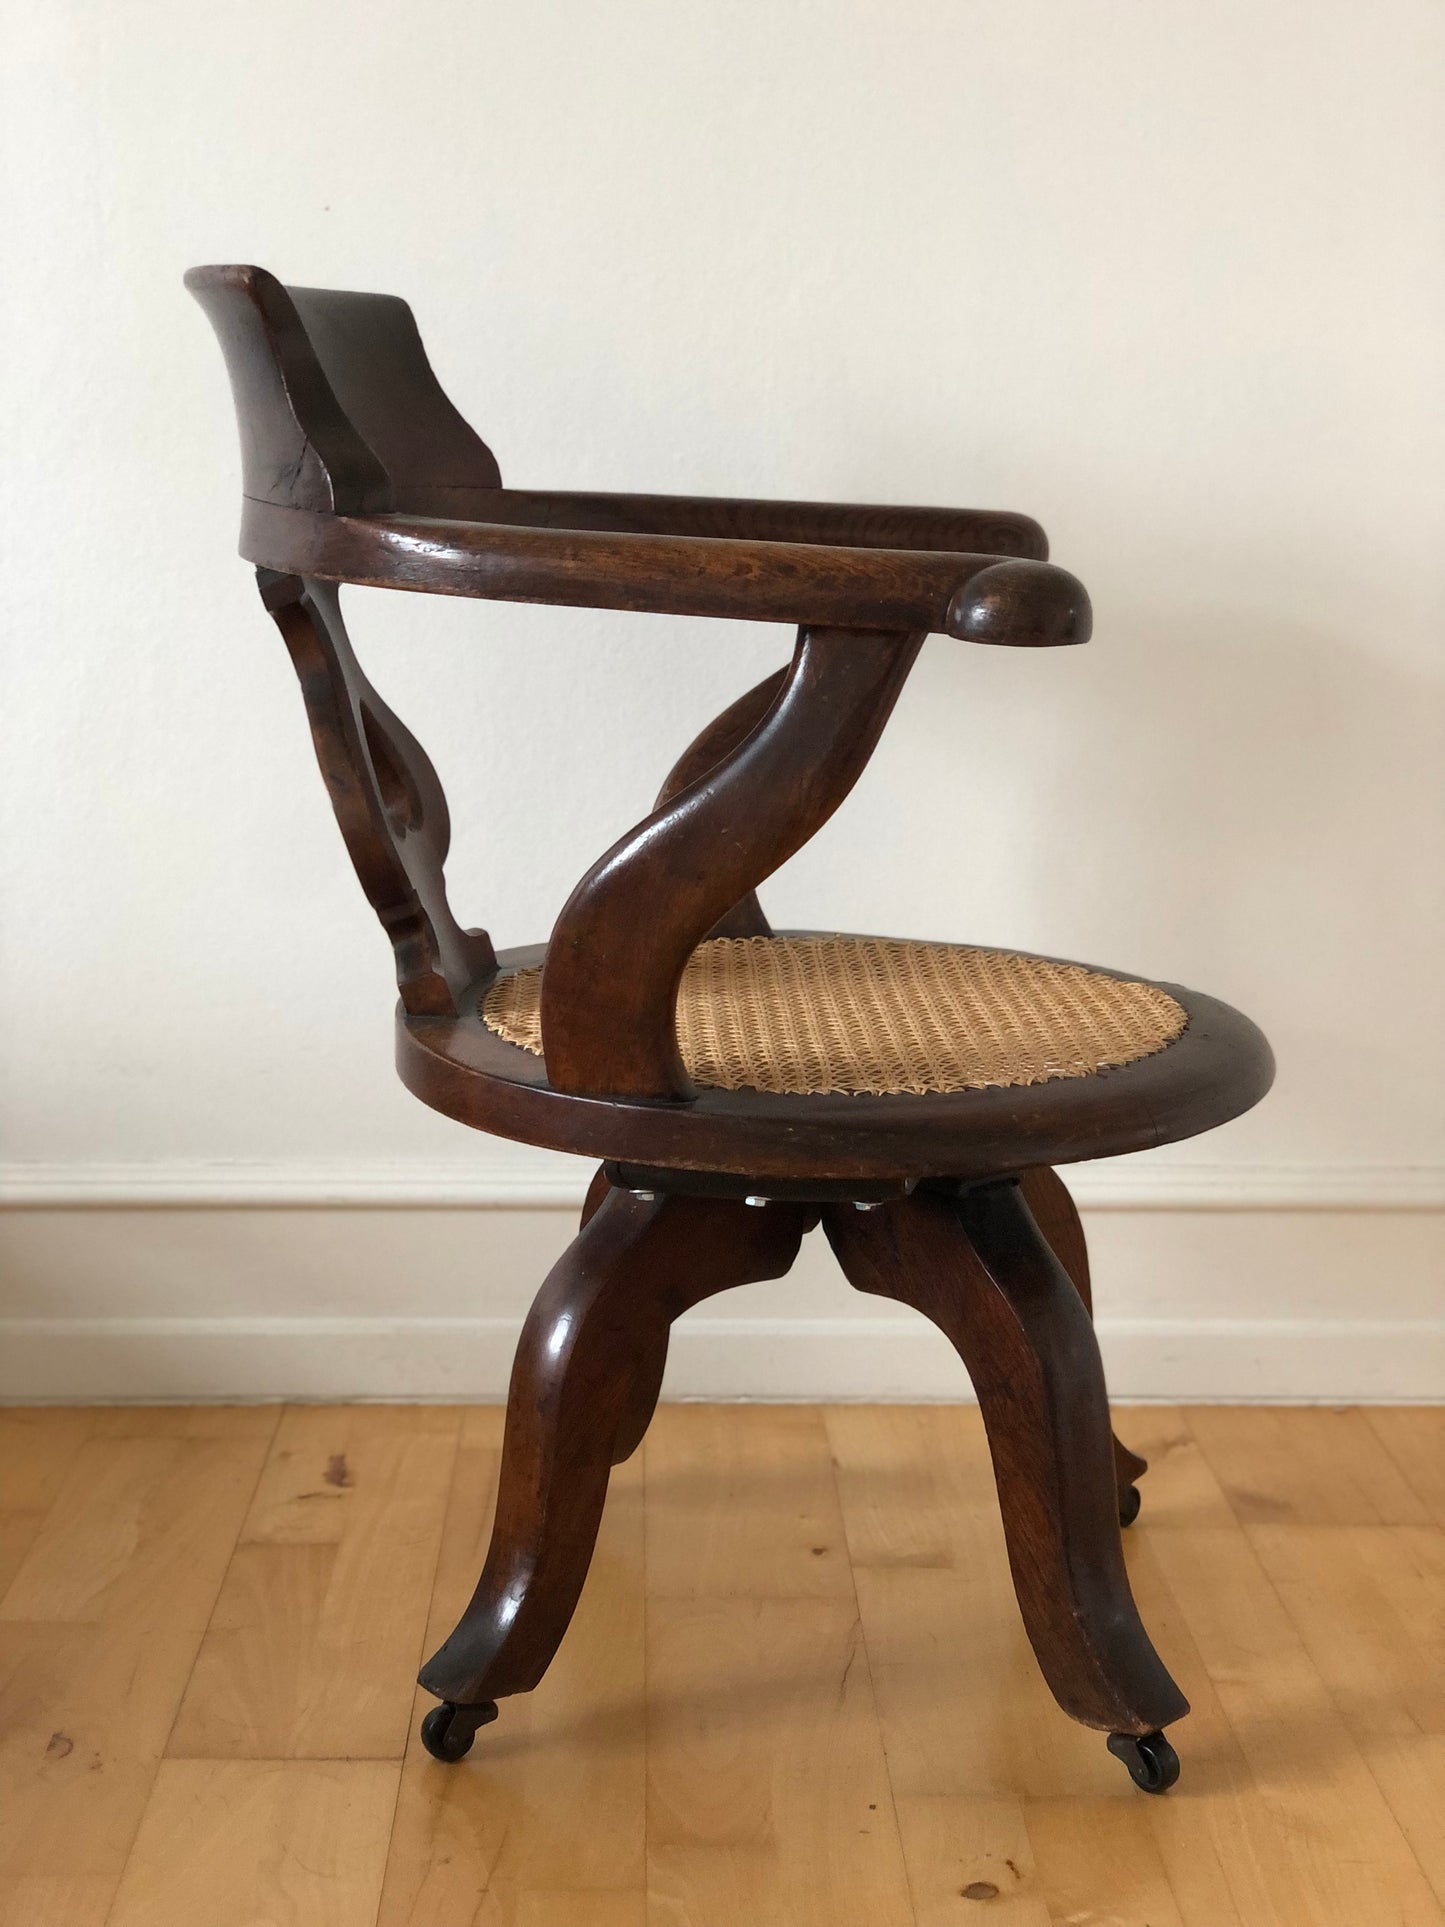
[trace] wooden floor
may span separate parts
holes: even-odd
[[[1147,1409],[1124,1413],[1120,1433],[1153,1460],[1127,1553],[1146,1622],[1195,1709],[1175,1730],[1184,1777],[1166,1799],[1138,1794],[1095,1736],[1059,1715],[1037,1677],[1013,1607],[979,1419],[971,1408],[663,1407],[640,1456],[616,1474],[596,1565],[562,1656],[531,1699],[509,1701],[460,1767],[432,1763],[414,1737],[426,1700],[409,1685],[424,1648],[448,1630],[476,1576],[500,1445],[497,1410],[370,1407],[0,1411],[0,1924],[10,1927],[763,1927],[998,1927],[1424,1927],[1445,1922],[1445,1410]]]

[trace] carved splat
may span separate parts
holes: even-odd
[[[412,1015],[455,1015],[464,991],[497,961],[486,931],[461,929],[447,904],[443,871],[450,840],[450,817],[437,773],[419,743],[366,679],[350,645],[334,585],[258,570],[262,598],[284,637],[299,679],[319,763],[347,849],[364,890],[393,944],[401,1002]]]

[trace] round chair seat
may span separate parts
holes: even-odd
[[[797,932],[770,938],[713,941],[700,946],[685,975],[678,1008],[680,1046],[697,1090],[690,1102],[666,1102],[557,1092],[548,1084],[537,1016],[544,946],[506,952],[492,976],[478,982],[459,1017],[398,1016],[397,1068],[409,1089],[434,1108],[482,1130],[629,1166],[712,1174],[744,1173],[798,1183],[973,1178],[1149,1148],[1205,1131],[1249,1108],[1269,1088],[1274,1064],[1265,1039],[1246,1017],[1201,993],[1065,961],[973,947]]]
[[[967,946],[854,936],[758,937],[704,941],[690,959],[680,986],[676,1017],[680,1053],[691,1079],[701,1087],[792,1095],[937,1093],[1026,1085],[1085,1076],[1135,1061],[1174,1042],[1187,1024],[1185,1009],[1161,988],[1072,964]],[[487,1028],[536,1056],[543,1053],[540,1015],[541,969],[535,968],[501,978],[482,1001]]]

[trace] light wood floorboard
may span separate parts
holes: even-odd
[[[48,1508],[0,1602],[0,1922],[5,1927],[103,1927],[149,1797],[162,1754],[277,1422],[274,1409],[235,1408],[210,1411],[75,1414],[83,1430],[78,1442],[61,1423],[42,1427],[63,1459]]]
[[[1445,1927],[1445,1415],[1434,1409],[1141,1408],[1119,1414],[1120,1435],[1152,1461],[1126,1557],[1146,1624],[1194,1708],[1174,1730],[1184,1778],[1165,1800],[1139,1795],[1095,1735],[1060,1715],[1037,1674],[1012,1598],[982,1422],[973,1407],[663,1407],[640,1454],[615,1471],[596,1559],[569,1637],[539,1690],[507,1703],[460,1767],[439,1766],[419,1747],[416,1663],[452,1626],[476,1578],[489,1530],[502,1437],[496,1408],[370,1407],[0,1411],[0,1927],[815,1927]]]
[[[235,1550],[167,1750],[172,1757],[235,1758],[399,1759],[406,1743],[407,1707],[394,1685],[416,1671],[433,1581],[460,1418],[456,1408],[304,1407],[284,1414]]]

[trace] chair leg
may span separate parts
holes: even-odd
[[[548,1276],[525,1323],[512,1372],[495,1522],[481,1579],[459,1625],[419,1674],[421,1684],[447,1703],[424,1721],[423,1740],[438,1758],[460,1758],[478,1725],[495,1716],[496,1699],[534,1688],[555,1653],[581,1593],[602,1513],[611,1463],[640,1407],[639,1386],[665,1348],[667,1327],[681,1312],[717,1291],[787,1273],[811,1217],[805,1207],[778,1203],[759,1210],[733,1201],[662,1196],[649,1201],[611,1189]]]
[[[612,1188],[606,1174],[605,1166],[599,1166],[591,1178],[584,1200],[579,1221],[579,1230],[584,1229]]]
[[[621,1464],[631,1457],[640,1446],[653,1417],[660,1394],[668,1356],[669,1326],[664,1322],[656,1331],[648,1334],[645,1345],[635,1360],[613,1449],[612,1465]],[[585,1228],[612,1188],[604,1167],[599,1166],[589,1184],[582,1208],[579,1228]]]
[[[1158,1729],[1187,1712],[1187,1702],[1159,1660],[1137,1615],[1122,1557],[1112,1462],[1107,1395],[1092,1324],[1075,1284],[1041,1233],[1015,1181],[1003,1181],[956,1196],[924,1192],[866,1213],[831,1207],[823,1213],[826,1232],[849,1280],[858,1288],[908,1304],[932,1319],[954,1343],[975,1384],[989,1438],[1014,1584],[1028,1635],[1046,1680],[1062,1709],[1084,1724],[1104,1730],[1139,1784],[1160,1792],[1177,1772],[1177,1762]]]
[[[1022,1173],[1018,1183],[1037,1224],[1074,1283],[1092,1319],[1093,1311],[1090,1269],[1087,1246],[1077,1207],[1065,1184],[1053,1167],[1041,1166]],[[1130,1526],[1139,1514],[1141,1500],[1136,1483],[1148,1469],[1148,1461],[1123,1444],[1116,1433],[1111,1437],[1121,1526]]]

